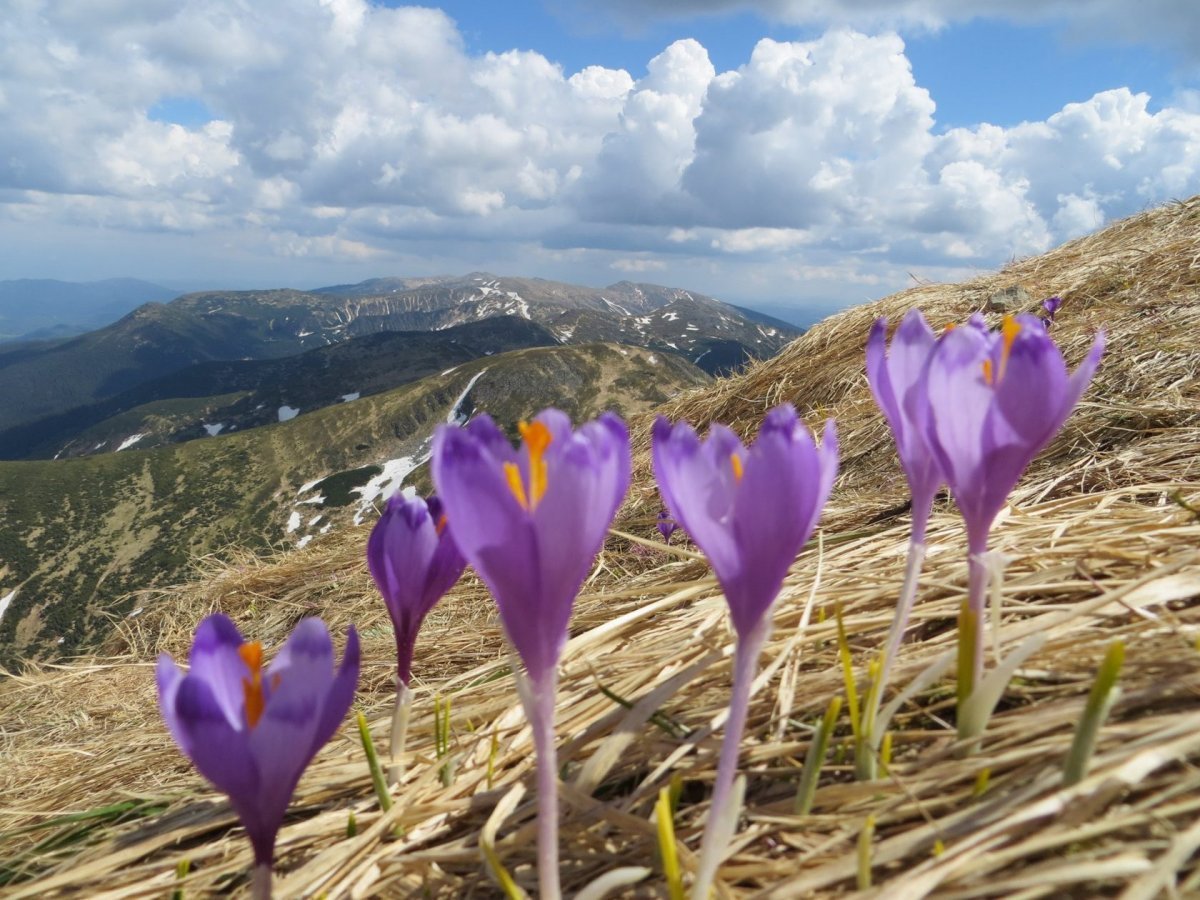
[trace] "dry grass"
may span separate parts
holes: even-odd
[[[1153,211],[964,285],[925,285],[830,318],[776,357],[738,377],[677,399],[666,412],[701,423],[726,421],[748,434],[766,407],[787,399],[813,423],[833,415],[842,436],[843,471],[820,536],[794,566],[778,606],[742,749],[749,785],[743,826],[719,879],[723,898],[826,896],[855,890],[856,841],[869,814],[877,822],[871,860],[878,897],[1176,896],[1200,891],[1200,652],[1200,517],[1181,504],[1200,504],[1200,352],[1200,198]],[[993,547],[1008,557],[1001,638],[1006,649],[1037,633],[1047,642],[1018,674],[977,755],[963,758],[954,741],[952,683],[942,678],[904,704],[896,720],[890,778],[866,785],[851,781],[844,716],[810,816],[790,814],[797,776],[816,718],[842,686],[829,610],[840,602],[859,667],[883,641],[901,578],[907,531],[903,483],[862,373],[862,349],[871,319],[919,305],[935,322],[960,319],[1001,288],[1018,283],[1036,299],[1056,292],[1066,299],[1054,331],[1072,363],[1082,357],[1096,327],[1108,329],[1111,350],[1082,406],[1020,485],[994,532]],[[153,598],[142,617],[122,623],[105,657],[24,674],[0,683],[0,823],[8,896],[160,897],[177,885],[192,895],[246,890],[251,853],[226,805],[190,769],[159,725],[150,668],[156,651],[183,654],[196,621],[215,608],[231,613],[250,632],[276,642],[304,614],[323,614],[340,634],[352,620],[364,636],[365,664],[359,701],[382,747],[391,703],[391,633],[362,565],[363,532],[350,532],[276,559],[204,560],[195,582]],[[579,602],[562,668],[559,726],[563,784],[563,880],[569,894],[618,866],[645,865],[655,872],[624,895],[663,896],[651,816],[655,794],[676,772],[684,782],[676,829],[686,870],[702,829],[730,675],[730,640],[721,599],[703,563],[613,536]],[[495,897],[479,848],[481,831],[501,797],[532,780],[532,752],[489,601],[477,582],[468,580],[432,616],[419,647],[414,764],[390,814],[377,811],[362,753],[347,725],[304,777],[279,843],[279,895]],[[912,641],[903,646],[892,683],[901,688],[952,650],[954,617],[965,590],[965,540],[954,510],[944,499],[936,507]],[[1090,775],[1075,788],[1061,789],[1061,764],[1098,662],[1117,636],[1128,646],[1122,698],[1103,729]],[[498,825],[497,852],[522,885],[533,885],[533,806],[527,794]],[[618,527],[646,535],[658,509],[646,454],[648,420],[634,423],[638,477]],[[433,755],[431,695],[453,698],[454,783],[444,788]],[[177,883],[176,865],[184,859],[192,873]],[[634,702],[627,710],[600,688]]]

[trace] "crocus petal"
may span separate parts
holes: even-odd
[[[180,683],[175,695],[174,710],[179,729],[184,739],[180,745],[187,747],[187,754],[199,772],[219,790],[233,798],[251,798],[256,794],[259,782],[259,771],[244,730],[231,725],[208,682],[190,673]]]
[[[733,508],[735,480],[730,456],[744,452],[741,443],[728,429],[713,427],[707,442],[702,444],[693,428],[684,421],[673,426],[665,417],[659,417],[653,425],[652,442],[653,469],[664,501],[674,517],[704,552],[718,577],[735,578],[740,568],[736,545],[728,525]]]
[[[163,652],[158,658],[156,666],[156,680],[160,711],[172,737],[185,753],[189,752],[183,741],[184,733],[180,728],[175,708],[177,692],[185,676],[169,654]]]
[[[869,386],[892,431],[901,465],[905,472],[916,507],[929,504],[944,480],[940,467],[917,424],[908,410],[909,399],[917,391],[936,339],[921,313],[915,307],[907,313],[894,334],[890,348],[885,345],[886,319],[881,318],[874,323],[867,343],[867,371]],[[923,529],[923,524],[914,523],[915,527]]]
[[[1020,330],[1012,344],[1006,360],[1002,358],[1003,348],[998,346],[996,354],[995,405],[1016,433],[1016,439],[1028,448],[1030,460],[1046,444],[1058,429],[1069,410],[1063,402],[1067,383],[1067,371],[1060,352],[1048,334],[1033,316],[1021,316],[1016,319]]]
[[[244,718],[243,678],[249,673],[237,650],[245,642],[235,624],[224,614],[216,613],[205,618],[198,626],[189,656],[189,672],[209,684],[216,701],[232,725],[240,726]]]

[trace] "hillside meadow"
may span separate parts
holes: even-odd
[[[841,436],[842,470],[818,535],[795,563],[776,607],[741,751],[748,782],[744,814],[716,890],[722,899],[858,895],[896,898],[1183,896],[1200,890],[1200,653],[1200,351],[1200,197],[1147,212],[1050,252],[962,284],[926,284],[828,318],[768,362],[670,400],[659,411],[702,425],[725,421],[748,438],[768,407],[790,400],[812,426],[834,416]],[[193,581],[157,593],[140,617],[122,622],[97,656],[13,675],[0,684],[0,838],[6,851],[0,874],[6,897],[135,897],[245,895],[252,856],[233,815],[173,746],[158,718],[151,667],[158,651],[184,656],[197,621],[218,609],[275,647],[300,617],[319,613],[340,638],[354,622],[365,642],[358,701],[381,749],[389,726],[394,662],[390,625],[364,566],[364,532],[342,531],[296,552],[199,560]],[[1038,634],[1046,644],[1018,670],[977,752],[965,756],[955,742],[953,682],[936,671],[953,655],[955,619],[966,590],[966,546],[961,520],[946,497],[936,502],[914,621],[917,637],[903,645],[891,680],[896,692],[931,671],[898,708],[887,777],[867,784],[853,781],[849,723],[840,719],[809,815],[794,815],[793,798],[816,720],[846,688],[838,658],[834,609],[839,607],[859,678],[886,634],[901,580],[908,532],[907,495],[886,428],[867,391],[862,352],[872,320],[919,307],[934,324],[959,321],[978,309],[997,319],[1008,297],[1064,298],[1053,332],[1073,368],[1100,327],[1108,331],[1109,351],[1079,408],[1023,478],[992,532],[992,547],[1007,558],[997,641],[1007,650]],[[647,414],[634,418],[635,485],[578,601],[561,669],[558,720],[564,889],[572,895],[616,869],[637,880],[615,889],[621,896],[666,896],[652,811],[660,789],[679,779],[674,831],[684,873],[693,868],[726,709],[732,645],[722,598],[702,559],[684,547],[670,552],[650,538],[660,504],[649,472]],[[278,897],[497,897],[481,847],[492,848],[523,890],[535,885],[531,746],[493,608],[479,582],[469,574],[429,618],[418,646],[411,764],[390,813],[380,813],[355,729],[349,720],[304,776],[278,844]],[[1125,642],[1122,693],[1101,731],[1089,774],[1073,787],[1062,787],[1062,763],[1100,660],[1117,637]],[[450,702],[448,761],[435,753],[434,697]]]

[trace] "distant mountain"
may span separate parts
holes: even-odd
[[[136,447],[142,449],[271,424],[291,416],[376,394],[485,356],[521,349],[560,343],[547,329],[519,317],[501,316],[433,332],[382,332],[276,359],[202,362],[138,385],[116,396],[0,432],[0,459],[77,457]]]
[[[291,289],[187,294],[167,304],[146,304],[110,326],[69,341],[29,347],[0,357],[0,432],[114,397],[147,382],[205,361],[278,358],[381,331],[436,331],[497,316],[517,316],[546,327],[560,343],[619,342],[682,356],[712,375],[737,370],[751,359],[770,357],[801,332],[788,324],[680,289],[624,282],[597,289],[537,279],[505,278],[478,273],[458,278],[385,279],[306,292]]]
[[[463,421],[483,410],[508,427],[548,405],[559,406],[579,421],[611,408],[627,415],[663,402],[680,391],[706,383],[709,377],[681,357],[612,343],[534,348],[478,358],[392,390],[332,405],[281,423],[147,450],[130,449],[83,458],[0,463],[0,602],[0,643],[0,664],[12,665],[19,657],[52,658],[90,647],[105,635],[115,617],[137,615],[140,600],[129,593],[185,578],[192,557],[231,546],[260,550],[271,546],[304,545],[334,528],[365,527],[373,518],[372,503],[401,483],[427,488],[426,462],[433,430],[442,421]]]
[[[110,324],[144,303],[169,300],[179,293],[163,286],[135,279],[121,278],[90,282],[68,282],[49,279],[25,279],[0,281],[0,341],[57,339],[81,334]]]

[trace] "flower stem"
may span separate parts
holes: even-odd
[[[764,621],[739,639],[735,650],[732,692],[715,782],[700,852],[700,857],[691,896],[695,900],[707,900],[722,856],[727,848],[721,845],[721,839],[727,837],[726,829],[721,827],[727,813],[726,809],[737,768],[740,745],[747,716],[751,690],[760,653],[769,629],[769,622],[765,616]]]
[[[413,693],[407,684],[397,677],[396,698],[391,727],[389,748],[390,758],[387,780],[389,787],[395,787],[404,777],[406,764],[404,757]]]
[[[537,849],[539,896],[543,900],[559,900],[561,893],[559,869],[558,834],[557,769],[554,720],[557,679],[556,669],[552,668],[534,681],[532,676],[526,713],[531,725],[536,757],[538,800],[538,845]]]
[[[916,539],[916,528],[914,525],[914,536],[909,545],[904,580],[890,632],[882,654],[879,672],[867,695],[867,705],[862,714],[862,728],[865,738],[865,745],[873,758],[880,745],[882,734],[877,724],[881,702],[890,679],[890,673],[905,633],[916,596],[919,578],[926,552],[925,544]],[[919,530],[924,533],[923,527]]]
[[[270,900],[272,893],[272,869],[270,863],[257,863],[252,874],[251,894],[252,900]]]

